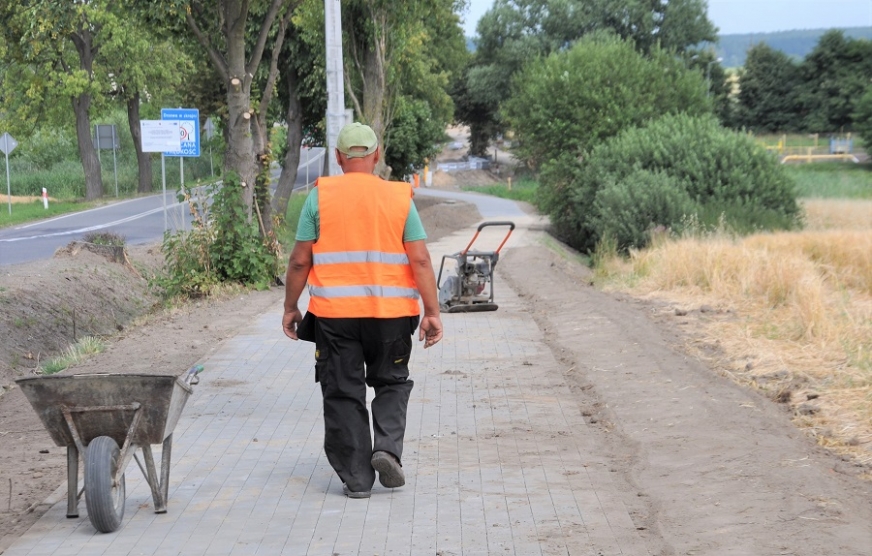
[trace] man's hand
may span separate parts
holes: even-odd
[[[283,330],[286,336],[293,340],[298,340],[297,328],[303,318],[302,314],[299,309],[295,308],[291,310],[286,310],[283,316],[282,321]]]
[[[443,332],[443,328],[440,316],[439,315],[431,316],[424,315],[421,321],[419,329],[419,341],[425,341],[424,348],[428,348],[439,342],[442,338]]]

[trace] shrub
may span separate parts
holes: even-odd
[[[625,252],[629,247],[647,245],[652,232],[660,230],[664,231],[681,232],[680,225],[686,217],[696,212],[696,207],[683,185],[676,179],[662,171],[636,170],[620,181],[605,184],[596,194],[594,203],[596,218],[595,228],[599,230],[600,237],[613,241],[616,249]]]
[[[228,174],[222,185],[216,184],[209,186],[210,203],[191,201],[196,217],[192,230],[165,234],[162,249],[165,259],[164,275],[156,278],[155,285],[163,289],[168,296],[183,295],[191,296],[208,295],[214,287],[222,283],[234,283],[262,288],[267,287],[273,278],[277,263],[276,256],[261,238],[256,220],[251,218],[241,198],[241,182],[236,174]]]
[[[564,156],[546,167],[542,179],[549,192],[548,208],[557,231],[574,247],[583,250],[592,250],[608,228],[621,227],[624,239],[636,238],[622,248],[645,246],[638,233],[654,224],[672,228],[680,228],[679,209],[667,209],[665,203],[678,202],[682,209],[692,206],[695,211],[692,215],[703,228],[713,229],[723,224],[737,231],[789,229],[797,225],[800,211],[792,181],[775,159],[749,137],[722,128],[713,117],[694,117],[687,115],[670,115],[655,121],[643,128],[632,128],[594,148],[584,161]],[[672,190],[676,187],[683,189],[684,197]],[[655,189],[649,192],[635,191],[647,187]],[[630,210],[631,203],[642,204]]]
[[[505,115],[519,139],[513,153],[532,167],[537,167],[564,152],[572,157],[580,156],[592,146],[630,126],[639,125],[668,113],[686,112],[696,114],[710,113],[711,107],[702,77],[697,72],[688,70],[680,60],[673,55],[657,50],[647,57],[635,51],[633,43],[607,34],[596,34],[579,40],[571,49],[558,52],[544,59],[531,60],[518,75],[514,82],[514,93],[505,105]]]

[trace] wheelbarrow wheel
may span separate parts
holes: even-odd
[[[112,532],[118,529],[123,518],[126,493],[124,475],[120,475],[120,480],[115,485],[115,477],[119,462],[120,450],[114,439],[107,436],[102,436],[94,439],[89,443],[87,450],[87,457],[84,477],[86,497],[86,505],[90,521],[97,530],[104,533]]]

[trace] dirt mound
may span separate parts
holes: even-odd
[[[110,336],[124,330],[129,323],[151,309],[158,300],[149,291],[147,277],[161,260],[158,248],[139,248],[132,251],[130,257],[135,263],[129,265],[124,254],[119,259],[115,253],[99,253],[84,245],[73,243],[57,252],[53,259],[8,267],[0,277],[0,310],[5,315],[0,324],[0,335],[4,340],[0,345],[0,385],[8,386],[12,381],[36,368],[49,357],[56,355],[84,336]]]

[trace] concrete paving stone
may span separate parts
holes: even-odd
[[[405,488],[390,490],[376,485],[369,500],[349,500],[341,494],[341,484],[324,457],[320,390],[313,377],[313,345],[288,341],[277,330],[281,307],[259,316],[241,335],[225,340],[203,363],[206,370],[175,430],[168,514],[154,515],[149,487],[138,471],[127,470],[127,515],[120,531],[105,536],[94,532],[83,510],[77,521],[64,519],[65,501],[49,510],[5,555],[196,554],[320,555],[341,554],[450,555],[620,554],[645,555],[644,540],[633,534],[633,523],[585,432],[587,425],[563,377],[563,371],[543,344],[541,335],[515,294],[502,283],[498,312],[445,315],[446,338],[431,350],[414,349],[411,365],[415,385],[410,402],[403,464],[408,478]],[[446,238],[430,248],[432,253],[457,252],[468,240],[467,233]],[[518,229],[506,247],[525,240],[523,230]]]

